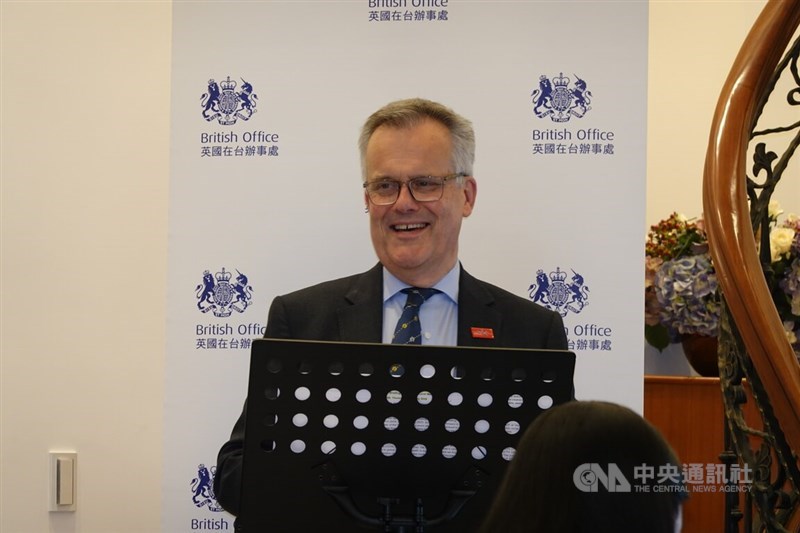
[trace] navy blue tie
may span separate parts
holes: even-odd
[[[407,294],[407,300],[402,313],[396,326],[392,341],[393,344],[421,344],[421,328],[419,316],[419,309],[424,302],[434,294],[441,291],[431,288],[419,288],[411,287],[403,289],[401,292]]]

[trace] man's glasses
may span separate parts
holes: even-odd
[[[445,183],[454,179],[458,180],[468,175],[464,173],[456,173],[442,177],[426,176],[412,178],[404,182],[391,179],[383,179],[365,182],[363,185],[371,202],[376,205],[393,205],[399,197],[400,191],[403,185],[407,186],[413,199],[418,202],[432,202],[442,199]]]

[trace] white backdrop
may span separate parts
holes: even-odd
[[[541,269],[553,288],[575,289],[583,299],[566,303],[548,292],[548,302],[563,314],[571,346],[577,355],[576,394],[580,399],[603,398],[642,410],[642,320],[647,68],[647,3],[379,1],[331,2],[175,3],[173,10],[172,164],[170,200],[163,525],[167,532],[231,527],[232,519],[209,498],[201,465],[210,471],[245,398],[250,339],[260,336],[270,301],[276,295],[329,279],[365,270],[375,263],[364,213],[356,139],[362,122],[373,110],[394,99],[418,96],[440,101],[474,121],[477,137],[476,177],[479,192],[475,211],[463,226],[460,258],[470,273],[526,297],[542,286],[536,274]],[[554,87],[547,104],[565,110],[563,115],[537,116],[535,101],[542,77]],[[232,111],[228,119],[203,111],[212,78],[219,87],[219,106]],[[205,270],[212,276],[208,286],[220,303],[214,309],[202,298]],[[256,107],[244,107],[243,94]]]

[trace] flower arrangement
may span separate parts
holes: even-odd
[[[674,211],[669,217],[650,227],[646,244],[645,311],[645,337],[648,343],[662,351],[670,342],[679,342],[683,336],[692,334],[716,337],[718,329],[720,306],[716,275],[708,252],[708,244],[702,221],[690,220]]]
[[[770,265],[766,271],[768,284],[774,301],[788,339],[793,348],[796,355],[800,358],[800,217],[794,214],[789,214],[782,223],[778,223],[778,216],[783,213],[775,204],[770,210],[771,229],[770,234]]]
[[[708,250],[708,243],[702,220],[689,219],[677,213],[672,213],[669,217],[652,226],[649,231],[645,249],[645,337],[648,343],[662,351],[669,343],[678,342],[686,335],[716,336],[718,332],[720,301],[716,276]],[[800,217],[791,213],[782,222],[778,221],[783,212],[775,201],[769,205],[770,227],[770,262],[765,268],[767,282],[790,344],[800,359]]]

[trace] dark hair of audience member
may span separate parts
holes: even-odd
[[[526,431],[518,444],[516,455],[510,464],[481,532],[486,533],[617,533],[626,532],[675,533],[683,501],[686,497],[681,479],[674,482],[658,480],[659,468],[666,467],[679,474],[682,468],[670,446],[657,429],[635,412],[623,406],[606,402],[585,402],[573,401],[543,412]],[[580,465],[596,463],[605,471],[610,463],[617,465],[631,486],[630,492],[608,490],[599,483],[596,492],[584,492],[577,488],[576,471]],[[643,480],[640,469],[637,477],[634,469],[643,465],[654,467],[655,479]],[[650,492],[636,491],[634,485],[650,484]]]

